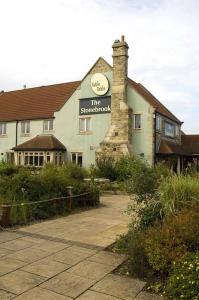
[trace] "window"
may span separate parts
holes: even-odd
[[[0,123],[0,135],[6,135],[6,123]]]
[[[85,118],[80,118],[79,121],[79,131],[82,132],[90,132],[91,130],[91,118],[89,117]]]
[[[24,165],[33,166],[43,166],[44,162],[44,153],[42,152],[25,152],[24,155]]]
[[[134,129],[141,129],[141,114],[135,114],[134,117]]]
[[[56,152],[55,155],[55,164],[57,165],[61,165],[62,163],[62,152]]]
[[[46,131],[52,131],[53,129],[53,120],[44,120],[43,126],[43,130]]]
[[[22,121],[21,124],[21,133],[24,134],[29,134],[30,132],[30,121]]]
[[[176,125],[175,128],[175,135],[178,136],[179,136],[180,132],[180,129],[178,125]]]
[[[72,155],[72,162],[80,166],[82,166],[82,153],[78,153],[80,152],[76,153],[71,153]]]
[[[175,126],[173,124],[166,122],[165,123],[165,135],[170,137],[174,137],[175,133]]]
[[[159,116],[157,116],[156,119],[156,130],[161,131],[162,129],[162,118]]]

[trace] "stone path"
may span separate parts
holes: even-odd
[[[161,298],[142,292],[145,282],[123,276],[112,274],[112,271],[120,265],[126,258],[122,255],[114,254],[103,250],[115,241],[117,235],[127,231],[128,217],[121,212],[126,208],[129,201],[128,196],[110,196],[102,197],[101,201],[103,205],[98,208],[54,220],[47,221],[24,227],[14,232],[6,231],[0,231],[0,300],[14,299],[21,300],[35,300],[39,299],[58,300],[76,299],[83,300],[129,300],[133,299],[138,300],[157,300]]]

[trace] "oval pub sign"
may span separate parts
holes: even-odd
[[[100,73],[98,73],[94,74],[91,78],[91,87],[95,94],[98,95],[105,95],[107,92],[109,88],[109,84],[108,80],[105,75],[104,75]]]

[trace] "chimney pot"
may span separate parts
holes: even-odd
[[[121,37],[121,42],[124,42],[125,40],[125,36],[123,34]]]

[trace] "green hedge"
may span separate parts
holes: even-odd
[[[22,203],[26,203],[60,197],[66,197],[68,192],[67,187],[72,186],[74,195],[85,193],[89,193],[88,200],[90,199],[90,203],[97,205],[99,202],[99,191],[97,187],[91,183],[85,183],[83,180],[84,175],[86,175],[86,170],[72,164],[68,164],[61,167],[57,167],[52,165],[48,165],[38,172],[34,172],[26,168],[19,168],[16,172],[12,172],[12,175],[8,175],[6,171],[0,175],[0,203],[18,204]],[[13,207],[11,211],[11,218],[13,224],[25,223],[29,220],[41,219],[57,214],[61,214],[69,211],[66,199],[56,203],[54,202],[49,202]],[[73,200],[74,207],[77,207],[77,201]]]

